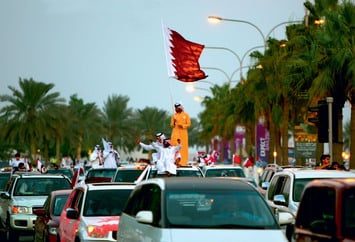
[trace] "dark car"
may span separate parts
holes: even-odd
[[[60,216],[68,197],[72,190],[68,189],[66,190],[60,190],[52,191],[50,195],[47,198],[44,204],[44,208],[37,208],[33,211],[37,216],[35,223],[35,241],[42,241],[57,242],[57,236],[59,224]]]

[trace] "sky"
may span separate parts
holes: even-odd
[[[10,94],[9,85],[19,89],[19,78],[24,79],[33,78],[35,81],[54,84],[53,92],[59,92],[68,102],[71,95],[75,94],[86,103],[95,102],[99,108],[103,107],[108,98],[113,95],[129,96],[128,108],[143,109],[147,107],[156,107],[172,114],[174,101],[182,101],[185,111],[195,118],[204,110],[200,103],[194,97],[212,96],[209,89],[213,84],[223,85],[230,77],[234,86],[239,80],[240,74],[238,70],[241,64],[236,56],[242,58],[252,48],[263,45],[263,39],[257,28],[266,36],[280,22],[302,20],[305,14],[304,0],[163,0],[8,0],[0,0],[0,94]],[[205,45],[199,63],[209,77],[194,84],[198,89],[191,94],[185,90],[186,84],[168,76],[162,28],[162,24],[178,32],[187,40]],[[247,21],[254,25],[238,22],[223,21],[217,25],[211,25],[206,19],[211,15],[231,19]],[[285,24],[270,33],[271,38],[285,39]],[[250,65],[250,59],[246,57],[241,65],[246,66]],[[231,78],[233,72],[237,73]]]

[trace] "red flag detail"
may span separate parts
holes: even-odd
[[[172,59],[172,64],[174,69],[175,78],[183,82],[194,82],[203,79],[207,77],[204,72],[200,68],[199,62],[198,61],[202,52],[204,45],[194,43],[185,39],[177,32],[168,28],[170,36],[169,40],[170,42],[169,51],[171,55]]]

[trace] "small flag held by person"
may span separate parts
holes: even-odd
[[[168,72],[169,77],[172,77],[183,82],[194,82],[206,78],[204,71],[200,69],[199,60],[201,54],[204,48],[204,45],[192,42],[185,39],[182,35],[175,31],[164,26],[163,25],[163,30],[165,41]]]

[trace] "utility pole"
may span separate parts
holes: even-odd
[[[333,158],[333,127],[332,123],[333,119],[332,110],[333,97],[327,97],[326,100],[328,104],[328,141],[329,149],[330,161],[332,164]]]

